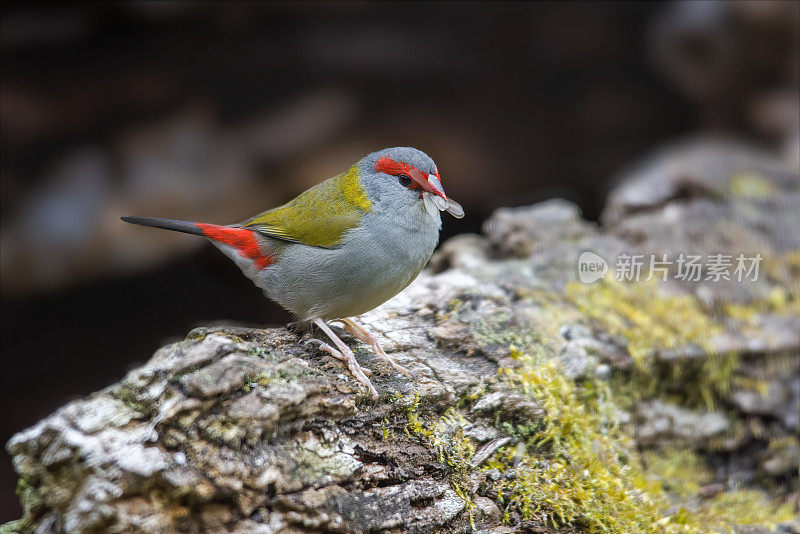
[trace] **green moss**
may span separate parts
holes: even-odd
[[[685,385],[683,388],[686,398],[685,404],[694,405],[702,404],[709,409],[715,408],[717,399],[726,399],[730,396],[731,386],[740,365],[739,353],[732,352],[724,354],[709,356],[693,366],[698,368],[695,373],[691,365],[672,365],[671,369],[689,369],[681,373],[681,379]]]
[[[310,372],[307,368],[293,369],[278,368],[273,374],[261,372],[251,376],[246,376],[242,387],[242,391],[249,392],[256,386],[267,387],[278,382],[290,382],[295,380],[300,377],[310,374]]]
[[[623,407],[628,407],[642,398],[660,396],[686,406],[713,408],[728,399],[731,385],[741,378],[736,375],[740,365],[739,355],[731,352],[719,353],[714,345],[715,337],[723,333],[723,322],[744,333],[751,331],[761,333],[760,316],[766,313],[800,316],[800,252],[794,251],[777,257],[765,256],[762,267],[771,288],[765,298],[745,305],[728,303],[709,309],[695,296],[664,294],[657,280],[633,283],[618,282],[609,276],[594,284],[569,283],[561,301],[552,290],[543,293],[533,290],[521,297],[537,306],[521,325],[501,316],[476,326],[476,339],[482,343],[510,346],[535,356],[538,364],[548,361],[556,355],[563,342],[557,331],[560,325],[590,322],[596,327],[623,340],[635,363],[631,371],[615,373],[612,379],[617,401]],[[656,355],[668,351],[680,352],[695,347],[707,356],[660,363]]]
[[[153,413],[153,408],[142,401],[138,391],[137,391],[130,386],[124,383],[110,392],[111,396],[119,400],[134,410],[146,417]]]
[[[761,269],[759,273],[759,279],[766,279],[768,290],[764,297],[745,304],[739,303],[725,303],[722,307],[722,311],[726,318],[732,319],[737,325],[737,329],[746,333],[750,332],[761,333],[762,329],[759,317],[765,314],[771,314],[785,316],[791,315],[796,316],[800,315],[800,251],[795,250],[782,254],[775,255],[765,254],[761,263]]]
[[[616,399],[626,408],[638,399],[655,396],[670,396],[672,401],[688,406],[713,408],[721,400],[727,399],[732,382],[739,367],[739,356],[735,353],[716,353],[712,344],[713,337],[722,332],[722,327],[713,314],[691,295],[662,295],[657,282],[621,283],[608,277],[595,284],[570,283],[567,287],[567,298],[594,322],[608,332],[625,340],[636,365],[629,373],[618,373],[612,380],[620,393]],[[708,355],[701,358],[685,359],[679,362],[659,362],[655,357],[656,352],[673,350],[678,351],[691,346],[699,347]]]
[[[773,182],[758,174],[754,173],[738,173],[731,176],[729,183],[729,192],[734,196],[749,199],[764,199],[775,195],[777,191],[776,187]]]
[[[685,448],[669,448],[662,450],[644,452],[645,462],[649,469],[661,482],[664,489],[682,499],[688,499],[697,495],[701,488],[712,480],[712,475],[705,461],[692,450]]]
[[[245,355],[251,357],[265,358],[268,353],[267,349],[263,347],[256,346],[251,348],[247,351]]]
[[[388,425],[390,425],[390,422],[388,418],[384,418],[382,421],[381,430],[382,436],[382,440],[385,441],[394,438],[394,433]]]
[[[577,308],[554,291],[535,288],[526,288],[518,291],[515,298],[528,304],[518,316],[511,316],[503,312],[492,315],[487,319],[475,322],[472,326],[472,335],[476,342],[484,346],[509,348],[540,356],[542,361],[557,356],[563,344],[563,339],[560,333],[561,327],[566,324],[585,323],[585,317]]]
[[[245,343],[245,340],[239,336],[213,327],[198,327],[191,330],[186,337],[187,340],[194,340],[201,341],[209,335],[216,335],[225,337],[236,343]]]
[[[629,352],[638,364],[642,364],[657,350],[681,349],[693,344],[704,348],[713,336],[721,332],[721,327],[710,316],[695,297],[688,295],[661,295],[657,281],[632,283],[617,282],[610,276],[594,284],[572,283],[567,285],[566,296],[583,313],[601,325],[611,334],[623,337],[627,342]]]
[[[310,442],[298,443],[291,456],[296,465],[292,472],[293,478],[303,484],[315,484],[323,477],[331,480],[338,480],[350,478],[356,468],[351,456],[341,451],[335,443],[326,443],[313,440]]]
[[[529,326],[518,326],[513,323],[510,318],[501,313],[489,319],[477,322],[472,325],[472,335],[479,344],[486,346],[498,346],[527,351],[542,344],[542,337]]]
[[[407,435],[416,437],[428,446],[437,451],[441,463],[447,468],[451,487],[465,503],[471,527],[475,527],[473,514],[475,506],[472,500],[471,495],[469,476],[474,470],[471,461],[475,451],[472,441],[465,435],[463,430],[467,422],[457,410],[451,407],[439,418],[433,422],[423,421],[418,414],[419,402],[419,395],[415,391],[414,402],[406,408],[407,421],[406,428]]]
[[[455,406],[460,409],[469,406],[481,398],[487,391],[486,380],[482,377],[481,377],[478,384],[468,391],[462,394],[456,402]]]
[[[520,438],[519,445],[505,447],[496,452],[482,469],[486,471],[498,469],[503,475],[493,486],[498,504],[503,508],[506,521],[515,516],[556,527],[575,527],[592,532],[705,532],[731,528],[740,524],[774,524],[791,518],[791,507],[772,503],[764,492],[741,490],[722,494],[707,501],[696,501],[701,488],[713,480],[711,471],[703,459],[689,449],[671,449],[645,453],[644,459],[640,456],[628,429],[617,421],[617,390],[615,386],[595,380],[584,380],[579,385],[563,376],[553,361],[539,366],[535,357],[520,355],[521,368],[500,370],[503,379],[526,395],[531,395],[543,407],[544,415],[540,421],[519,425],[503,424],[501,429]]]
[[[24,532],[30,532],[33,530],[32,526],[29,521],[24,518],[15,520],[0,525],[0,534],[14,534]]]
[[[186,340],[195,340],[202,341],[208,334],[207,328],[203,327],[200,327],[193,329],[187,333]]]
[[[18,479],[15,492],[25,510],[36,510],[42,503],[42,498],[37,488],[25,477],[22,477]]]
[[[447,306],[447,313],[456,313],[462,308],[464,304],[462,300],[455,298],[450,301]]]
[[[713,481],[713,475],[705,460],[689,449],[667,449],[660,451],[653,451],[646,453],[645,458],[650,469],[661,481],[665,489],[682,500],[694,500],[692,515],[696,523],[713,526],[719,531],[743,525],[762,525],[769,526],[793,519],[794,515],[791,504],[775,504],[764,491],[750,489],[738,489],[721,493],[707,500],[696,500],[701,487]]]
[[[522,439],[523,447],[507,446],[496,453],[484,469],[498,469],[507,474],[496,484],[497,500],[509,518],[512,512],[519,514],[523,520],[534,520],[556,527],[572,525],[594,531],[631,532],[662,532],[670,525],[677,525],[679,518],[669,515],[659,485],[647,479],[630,438],[616,422],[607,387],[600,385],[580,388],[560,374],[553,362],[541,366],[533,364],[535,358],[523,356],[521,369],[503,371],[506,380],[537,400],[546,413],[540,423],[514,428],[514,433]],[[514,476],[506,476],[511,469]]]
[[[15,492],[23,509],[23,518],[0,525],[0,533],[6,533],[29,532],[33,530],[33,518],[39,513],[43,506],[44,502],[38,488],[25,477],[18,478]]]
[[[205,436],[210,440],[220,445],[226,445],[234,449],[239,449],[246,432],[236,424],[236,421],[226,416],[215,416],[209,421],[202,425],[201,428]]]
[[[731,528],[736,525],[763,525],[770,526],[797,518],[791,504],[773,504],[764,491],[749,489],[741,489],[729,492],[724,492],[711,499],[698,515],[723,527]]]
[[[278,378],[263,372],[262,372],[250,377],[245,379],[245,383],[243,387],[246,391],[250,391],[251,388],[258,385],[265,387],[277,381]]]
[[[724,313],[729,317],[740,322],[743,326],[752,328],[755,332],[759,331],[756,321],[759,315],[767,314],[786,315],[800,315],[800,298],[792,293],[789,288],[779,287],[773,287],[766,298],[749,304],[726,303],[724,306]]]
[[[675,362],[662,362],[653,360],[635,367],[627,372],[619,372],[611,377],[610,382],[616,393],[615,400],[620,407],[627,409],[643,399],[655,397],[667,398],[670,402],[692,408],[704,408],[712,410],[729,398],[732,385],[739,382],[738,370],[740,366],[740,356],[734,352]]]
[[[765,256],[763,264],[764,271],[772,282],[776,285],[785,289],[793,299],[794,306],[792,309],[796,312],[800,296],[800,250],[793,250],[782,254]]]

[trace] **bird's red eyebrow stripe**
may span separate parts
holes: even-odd
[[[256,267],[261,270],[276,262],[275,257],[270,254],[264,254],[261,252],[257,238],[252,230],[207,224],[197,223],[196,226],[202,230],[204,236],[233,247],[238,250],[242,257],[254,260]]]
[[[397,162],[388,157],[384,156],[377,160],[375,167],[375,171],[395,176],[398,176],[403,174],[411,176],[416,172],[422,174],[424,177],[430,173],[424,173],[413,166],[403,162]],[[415,189],[419,188],[419,185],[415,184],[410,189]],[[432,173],[438,178],[439,178],[438,173]]]
[[[405,174],[409,174],[414,167],[405,163],[395,161],[388,157],[383,157],[379,158],[375,165],[375,171],[395,176]]]

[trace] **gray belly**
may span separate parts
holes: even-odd
[[[319,317],[326,320],[359,315],[376,307],[400,292],[418,275],[429,259],[438,240],[438,227],[421,233],[395,228],[375,233],[361,227],[352,233],[338,249],[326,249],[297,244],[289,244],[283,249],[278,262],[259,275],[255,281],[265,294],[298,317],[304,319]]]

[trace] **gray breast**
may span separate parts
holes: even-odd
[[[265,270],[256,281],[266,295],[301,319],[317,318],[330,319],[360,315],[381,304],[401,291],[418,275],[429,259],[438,241],[440,221],[426,220],[413,213],[411,218],[387,223],[386,218],[371,213],[364,216],[361,226],[351,231],[339,248],[327,249],[292,243],[285,247],[277,264]]]

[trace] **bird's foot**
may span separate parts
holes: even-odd
[[[320,348],[346,363],[351,374],[361,383],[368,388],[373,400],[377,400],[379,396],[376,390],[367,376],[367,373],[371,374],[371,371],[360,366],[353,352],[330,328],[325,322],[320,319],[314,319],[313,321],[334,343],[337,346],[338,350],[325,343],[320,342]]]
[[[319,339],[311,338],[305,343],[311,343],[313,342],[318,343],[317,348],[323,351],[328,353],[338,359],[342,361],[347,362],[348,360],[346,356],[341,352],[330,345]],[[361,370],[366,376],[370,376],[374,373],[368,368],[359,365]]]
[[[410,377],[413,376],[411,372],[396,362],[386,353],[372,333],[365,328],[359,325],[349,318],[346,318],[338,320],[343,324],[345,329],[351,333],[360,340],[368,344],[372,348],[374,353],[386,362],[390,364],[394,369]]]
[[[386,353],[377,341],[376,341],[370,345],[375,353],[385,361],[391,365],[394,369],[411,378],[413,375],[410,371],[398,363]]]

